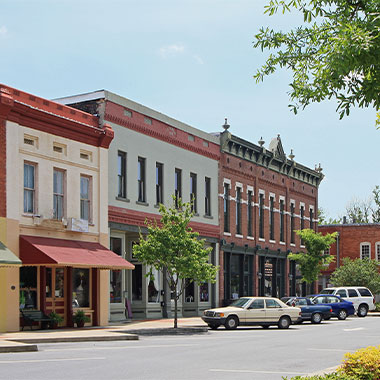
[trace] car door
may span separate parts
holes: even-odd
[[[345,300],[353,302],[355,309],[356,310],[357,310],[360,302],[360,300],[358,292],[354,289],[348,289],[348,299]]]
[[[341,299],[335,296],[328,296],[324,298],[326,299],[326,303],[327,304],[333,309],[333,312],[336,316],[339,312],[341,308],[342,309]]]
[[[264,299],[254,299],[248,308],[245,314],[245,320],[244,322],[248,324],[254,324],[267,321],[266,320],[266,311],[264,301]]]
[[[283,313],[283,309],[282,307],[276,300],[269,298],[270,299],[265,299],[266,309],[266,318],[267,322],[278,322]]]

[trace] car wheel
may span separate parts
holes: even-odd
[[[341,320],[345,320],[347,317],[347,311],[344,309],[343,309],[339,311],[338,315],[338,319]]]
[[[311,321],[313,324],[317,324],[321,323],[322,319],[322,314],[317,312],[315,313],[311,316]]]
[[[219,325],[211,324],[208,325],[210,329],[214,330],[218,329]]]
[[[236,316],[229,316],[226,321],[225,324],[225,328],[229,330],[232,330],[237,328],[238,324],[238,320]]]
[[[366,316],[368,312],[368,308],[367,305],[363,304],[361,305],[359,305],[357,312],[357,316],[360,317],[364,317]]]
[[[281,317],[278,323],[278,327],[281,329],[288,329],[290,325],[290,323],[291,323],[289,318],[287,317]]]
[[[268,325],[261,325],[261,327],[265,329],[269,329],[270,326]]]

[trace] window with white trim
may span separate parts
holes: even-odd
[[[376,252],[375,255],[376,255],[375,259],[378,261],[380,261],[380,242],[376,242],[375,247],[376,247],[375,252]]]
[[[290,224],[291,244],[295,244],[295,214],[294,216],[295,207],[294,203],[291,203],[290,208]]]
[[[365,259],[369,259],[371,258],[370,249],[370,243],[366,242],[362,243],[360,243],[360,257],[362,260]]]
[[[272,195],[270,198],[270,211],[269,226],[270,240],[272,240],[273,241],[275,239],[274,234],[274,198]]]
[[[236,190],[236,234],[237,234],[241,235],[242,231],[241,230],[241,188],[237,187]]]
[[[64,217],[64,196],[65,190],[64,192],[65,182],[65,171],[57,169],[54,169],[53,174],[53,218],[57,220],[62,220]]]
[[[87,221],[91,222],[91,178],[87,176],[82,176],[81,174],[80,181],[80,218]]]
[[[260,193],[259,196],[259,238],[264,238],[264,194]]]
[[[224,208],[224,232],[230,232],[230,227],[229,220],[230,216],[229,209],[230,205],[229,203],[230,187],[228,183],[224,183],[224,194],[223,198]]]
[[[247,232],[248,236],[253,236],[253,219],[252,200],[252,196],[253,192],[252,191],[248,191],[247,200]]]
[[[28,213],[35,214],[36,212],[35,192],[36,188],[36,183],[35,179],[36,175],[36,165],[31,163],[24,163],[24,213]]]

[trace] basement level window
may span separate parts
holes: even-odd
[[[124,116],[126,116],[130,118],[132,118],[132,112],[126,109],[124,109]]]
[[[192,135],[188,135],[188,140],[192,142],[196,141],[195,140],[195,137]]]
[[[209,145],[208,141],[203,141],[203,146],[205,147],[209,147]]]
[[[144,123],[148,125],[152,125],[152,119],[148,118],[149,117],[144,117]]]
[[[24,138],[24,144],[34,146],[35,144],[35,140],[33,139],[28,138]]]

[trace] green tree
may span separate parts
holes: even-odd
[[[299,266],[303,281],[309,284],[317,280],[320,273],[324,266],[329,264],[334,260],[333,256],[325,253],[335,241],[337,233],[323,235],[310,229],[305,229],[301,230],[297,230],[296,233],[301,238],[307,252],[290,253],[288,256],[289,259],[295,261]]]
[[[368,259],[359,259],[352,260],[349,258],[343,258],[343,264],[333,272],[329,281],[335,286],[363,286],[368,288],[375,294],[380,293],[380,283],[379,264],[377,261]]]
[[[259,33],[255,36],[254,47],[274,51],[254,76],[257,82],[262,81],[264,77],[275,72],[277,68],[283,68],[290,69],[293,73],[293,80],[290,84],[290,100],[295,103],[288,106],[296,113],[299,108],[304,108],[311,103],[320,102],[327,99],[335,98],[338,104],[337,109],[341,118],[349,113],[351,106],[368,107],[373,105],[377,112],[380,107],[380,1],[376,0],[270,0],[265,9],[265,13],[273,15],[280,11],[284,13],[294,10],[298,11],[303,15],[304,23],[288,32],[276,31],[266,28],[261,28]],[[379,123],[380,114],[377,114]]]
[[[324,209],[322,208],[318,208],[318,224],[321,225],[337,224],[341,224],[342,223],[342,219],[341,217],[335,218],[327,217],[327,215]]]
[[[204,239],[199,239],[199,234],[193,230],[188,225],[193,215],[190,203],[183,203],[179,198],[176,207],[175,197],[174,200],[172,207],[168,208],[161,204],[159,210],[161,217],[160,224],[155,221],[146,220],[145,224],[147,225],[148,233],[145,239],[140,231],[140,243],[133,246],[133,253],[143,264],[161,271],[166,272],[166,276],[169,287],[174,297],[174,328],[177,328],[177,306],[179,298],[183,293],[186,286],[192,282],[196,282],[199,284],[205,282],[216,282],[217,267],[209,263],[209,255],[212,249],[211,247],[206,248]],[[147,276],[153,277],[152,268]]]

